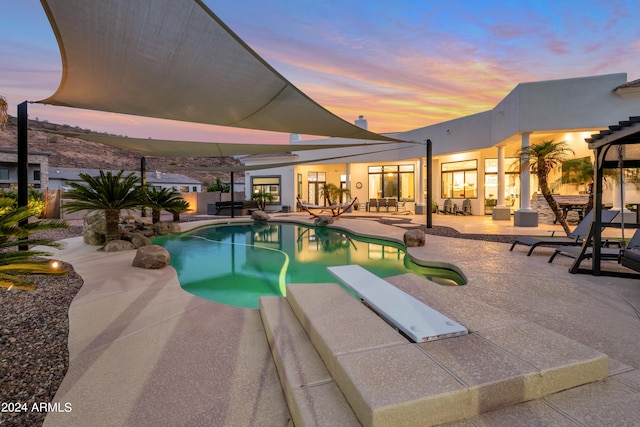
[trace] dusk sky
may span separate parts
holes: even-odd
[[[627,72],[629,81],[640,78],[640,26],[637,15],[637,0],[585,0],[529,1],[481,0],[362,1],[238,0],[223,2],[204,0],[211,10],[271,65],[306,94],[333,113],[350,122],[364,114],[373,132],[405,131],[491,109],[520,82],[525,82]],[[0,0],[0,94],[6,97],[10,105],[9,113],[15,116],[18,102],[42,100],[54,93],[60,81],[61,69],[59,49],[40,2],[35,0]],[[33,104],[29,106],[29,118],[137,137],[228,142],[288,142],[289,135],[165,121],[69,108]]]

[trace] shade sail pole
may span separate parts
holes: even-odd
[[[28,115],[27,100],[17,106],[17,141],[18,181],[18,207],[28,207]],[[18,223],[20,227],[27,225],[28,221],[26,218]],[[28,245],[19,245],[18,250],[28,250]]]
[[[232,170],[230,173],[230,178],[231,182],[230,182],[231,202],[231,218],[234,218],[234,173]]]
[[[432,185],[432,142],[429,138],[426,141],[426,151],[427,173],[426,180],[427,178],[427,188],[426,211],[426,228],[432,228],[432,218],[433,214],[432,209],[433,204]]]

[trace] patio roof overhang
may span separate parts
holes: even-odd
[[[269,65],[228,27],[200,0],[121,0],[99,1],[71,0],[41,0],[60,47],[63,68],[60,86],[54,94],[39,103],[215,125],[301,134],[328,136],[385,141],[397,140],[365,130],[338,117],[312,100]]]

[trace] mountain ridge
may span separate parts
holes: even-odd
[[[105,134],[68,125],[63,125],[30,119],[28,123],[28,142],[29,150],[41,152],[49,154],[49,168],[83,168],[111,170],[139,171],[142,155],[133,151],[117,148],[102,144],[50,133],[52,131],[56,132]],[[146,156],[146,171],[175,172],[201,181],[205,185],[215,183],[218,176],[224,182],[229,182],[230,176],[228,172],[203,171],[197,169],[234,166],[240,166],[240,162],[232,157],[195,157],[181,158]],[[5,130],[0,130],[0,147],[17,148],[17,121],[15,117],[10,116]],[[244,174],[239,178],[236,173],[236,178],[244,179]]]

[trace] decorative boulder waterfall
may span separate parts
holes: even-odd
[[[170,255],[166,249],[158,245],[149,245],[138,248],[132,264],[133,267],[149,269],[161,269],[167,266],[170,259]]]
[[[263,211],[257,210],[252,212],[251,217],[254,221],[262,222],[266,222],[270,220],[270,216],[265,212]]]
[[[333,223],[334,221],[333,217],[326,215],[320,215],[315,219],[314,223],[316,226],[323,227]]]
[[[425,245],[425,235],[424,231],[417,229],[413,229],[405,232],[403,237],[404,243],[406,247],[419,247]]]

